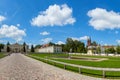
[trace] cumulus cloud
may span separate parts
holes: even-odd
[[[107,9],[98,8],[88,11],[87,15],[91,18],[89,22],[89,23],[94,29],[98,30],[113,29],[119,29],[120,27],[120,13],[119,12],[109,11],[105,10]]]
[[[41,39],[42,43],[48,43],[52,41],[54,39],[50,38],[44,38],[46,39]]]
[[[72,37],[73,40],[79,40],[77,41],[88,40],[89,38],[89,36],[83,36],[78,38],[76,37]]]
[[[61,45],[62,44],[66,44],[64,42],[60,41],[59,41],[55,44]]]
[[[25,37],[26,35],[26,34],[24,30],[17,29],[19,28],[13,25],[9,26],[5,24],[1,26],[0,31],[0,38],[11,38],[17,41],[21,41],[24,35]]]
[[[49,8],[44,11],[40,12],[40,14],[36,17],[32,18],[31,25],[40,27],[47,26],[61,26],[69,24],[72,24],[76,21],[75,18],[72,17],[72,8],[68,7],[66,4],[60,5],[59,5],[53,4],[55,5],[51,5],[48,7]]]
[[[50,33],[46,31],[42,32],[39,34],[44,36],[45,35],[49,35]]]
[[[120,40],[116,40],[117,43],[120,44]]]
[[[6,18],[4,16],[0,15],[0,22],[4,21]]]

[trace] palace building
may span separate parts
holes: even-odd
[[[15,53],[20,53],[27,52],[28,48],[28,46],[26,45],[24,46],[20,44],[16,43],[15,44],[7,45],[5,45],[3,51],[6,52],[7,52],[7,48],[9,48],[10,51],[8,52]]]

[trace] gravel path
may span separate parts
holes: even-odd
[[[52,66],[39,61],[33,59],[18,53],[14,54],[13,54],[4,58],[0,59],[0,80],[102,80],[104,79],[96,78],[95,78],[87,76],[72,72],[68,71]]]

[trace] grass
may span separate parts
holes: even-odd
[[[54,60],[63,62],[68,63],[80,65],[87,66],[95,67],[110,68],[120,68],[120,57],[116,57],[104,56],[94,56],[80,55],[70,55],[73,56],[82,57],[97,58],[107,58],[107,60],[101,61],[89,61],[79,60],[75,60],[63,59],[66,57],[68,57],[68,54],[39,54],[35,53],[37,54],[28,54],[33,57],[35,56],[39,57],[46,58]],[[82,74],[93,76],[98,77],[102,77],[102,71],[95,70],[83,69],[82,70]],[[119,78],[120,80],[120,72],[112,72],[108,71],[110,72],[106,72],[106,78],[111,78],[115,79],[113,78]],[[78,68],[69,66],[67,66],[66,69],[72,71],[77,72],[79,71]],[[64,65],[60,64],[56,64],[55,66],[62,68],[64,68]],[[52,62],[48,62],[49,64],[54,65],[54,63]],[[62,58],[60,57],[65,57],[63,58]],[[53,58],[54,57],[56,58]]]
[[[0,51],[0,58],[2,58],[6,56],[6,54],[5,53],[1,53]]]

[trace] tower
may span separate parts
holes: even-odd
[[[90,46],[91,46],[91,38],[88,38],[87,43],[87,47]]]

